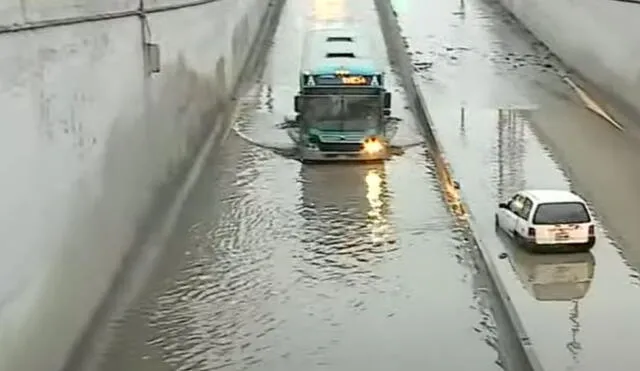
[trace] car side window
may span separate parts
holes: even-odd
[[[509,208],[514,214],[518,215],[520,212],[523,206],[523,198],[521,195],[517,195],[513,197],[513,198],[509,203]]]
[[[519,217],[520,217],[525,220],[528,220],[531,213],[533,207],[533,203],[529,198],[525,198],[523,204],[523,208],[517,213]]]

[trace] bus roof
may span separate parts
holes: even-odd
[[[309,31],[306,38],[303,65],[302,63],[303,71],[318,75],[329,74],[333,74],[339,70],[347,70],[350,74],[373,75],[383,72],[374,61],[367,44],[367,40],[363,39],[360,34],[353,29],[348,27],[335,27],[333,28],[318,29]]]

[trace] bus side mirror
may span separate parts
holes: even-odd
[[[385,92],[384,95],[384,108],[386,109],[390,109],[391,107],[391,93],[389,92]]]
[[[300,113],[301,111],[301,97],[298,95],[297,94],[294,98],[294,110],[296,113]]]

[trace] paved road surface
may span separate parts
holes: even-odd
[[[498,237],[493,230],[493,213],[498,200],[523,187],[536,188],[552,187],[585,190],[598,215],[606,214],[612,226],[626,237],[627,251],[640,247],[638,203],[632,184],[639,184],[637,174],[638,145],[632,146],[631,139],[621,137],[611,125],[584,108],[583,102],[561,78],[565,74],[548,53],[527,34],[492,1],[393,0],[409,44],[420,79],[439,137],[479,227],[478,233],[496,253],[507,250],[511,259],[502,261],[501,267],[513,298],[544,364],[555,370],[598,370],[612,367],[616,370],[635,370],[640,361],[640,354],[635,349],[640,328],[637,316],[640,305],[637,274],[631,270],[603,229],[598,230],[599,241],[591,254],[536,257],[523,253]],[[572,169],[572,183],[561,168]],[[603,158],[595,158],[591,150],[597,147]],[[559,157],[553,155],[547,145],[555,149]],[[542,143],[536,133],[545,139]]]
[[[470,259],[463,232],[449,214],[424,148],[418,147],[384,165],[358,166],[305,166],[249,144],[232,134],[219,151],[214,152],[187,205],[168,251],[143,294],[123,319],[112,323],[113,336],[108,351],[99,358],[99,371],[185,370],[367,370],[416,369],[463,370],[471,367],[478,371],[498,370],[505,360],[497,350],[513,345],[498,341],[503,331],[496,327],[485,282]],[[302,30],[310,23],[345,14],[360,20],[370,33],[383,61],[386,57],[372,0],[333,1],[319,0],[288,2],[263,76],[241,101],[238,116],[239,130],[257,140],[272,143],[286,143],[286,134],[274,126],[291,110],[296,87]],[[405,120],[397,138],[403,142],[419,139],[398,87],[394,87],[394,112]]]

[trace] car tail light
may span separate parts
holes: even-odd
[[[535,237],[536,233],[535,228],[530,227],[529,229],[528,227],[528,237],[532,237],[531,238]]]
[[[595,227],[594,225],[590,225],[588,229],[588,234],[590,237],[595,236]]]

